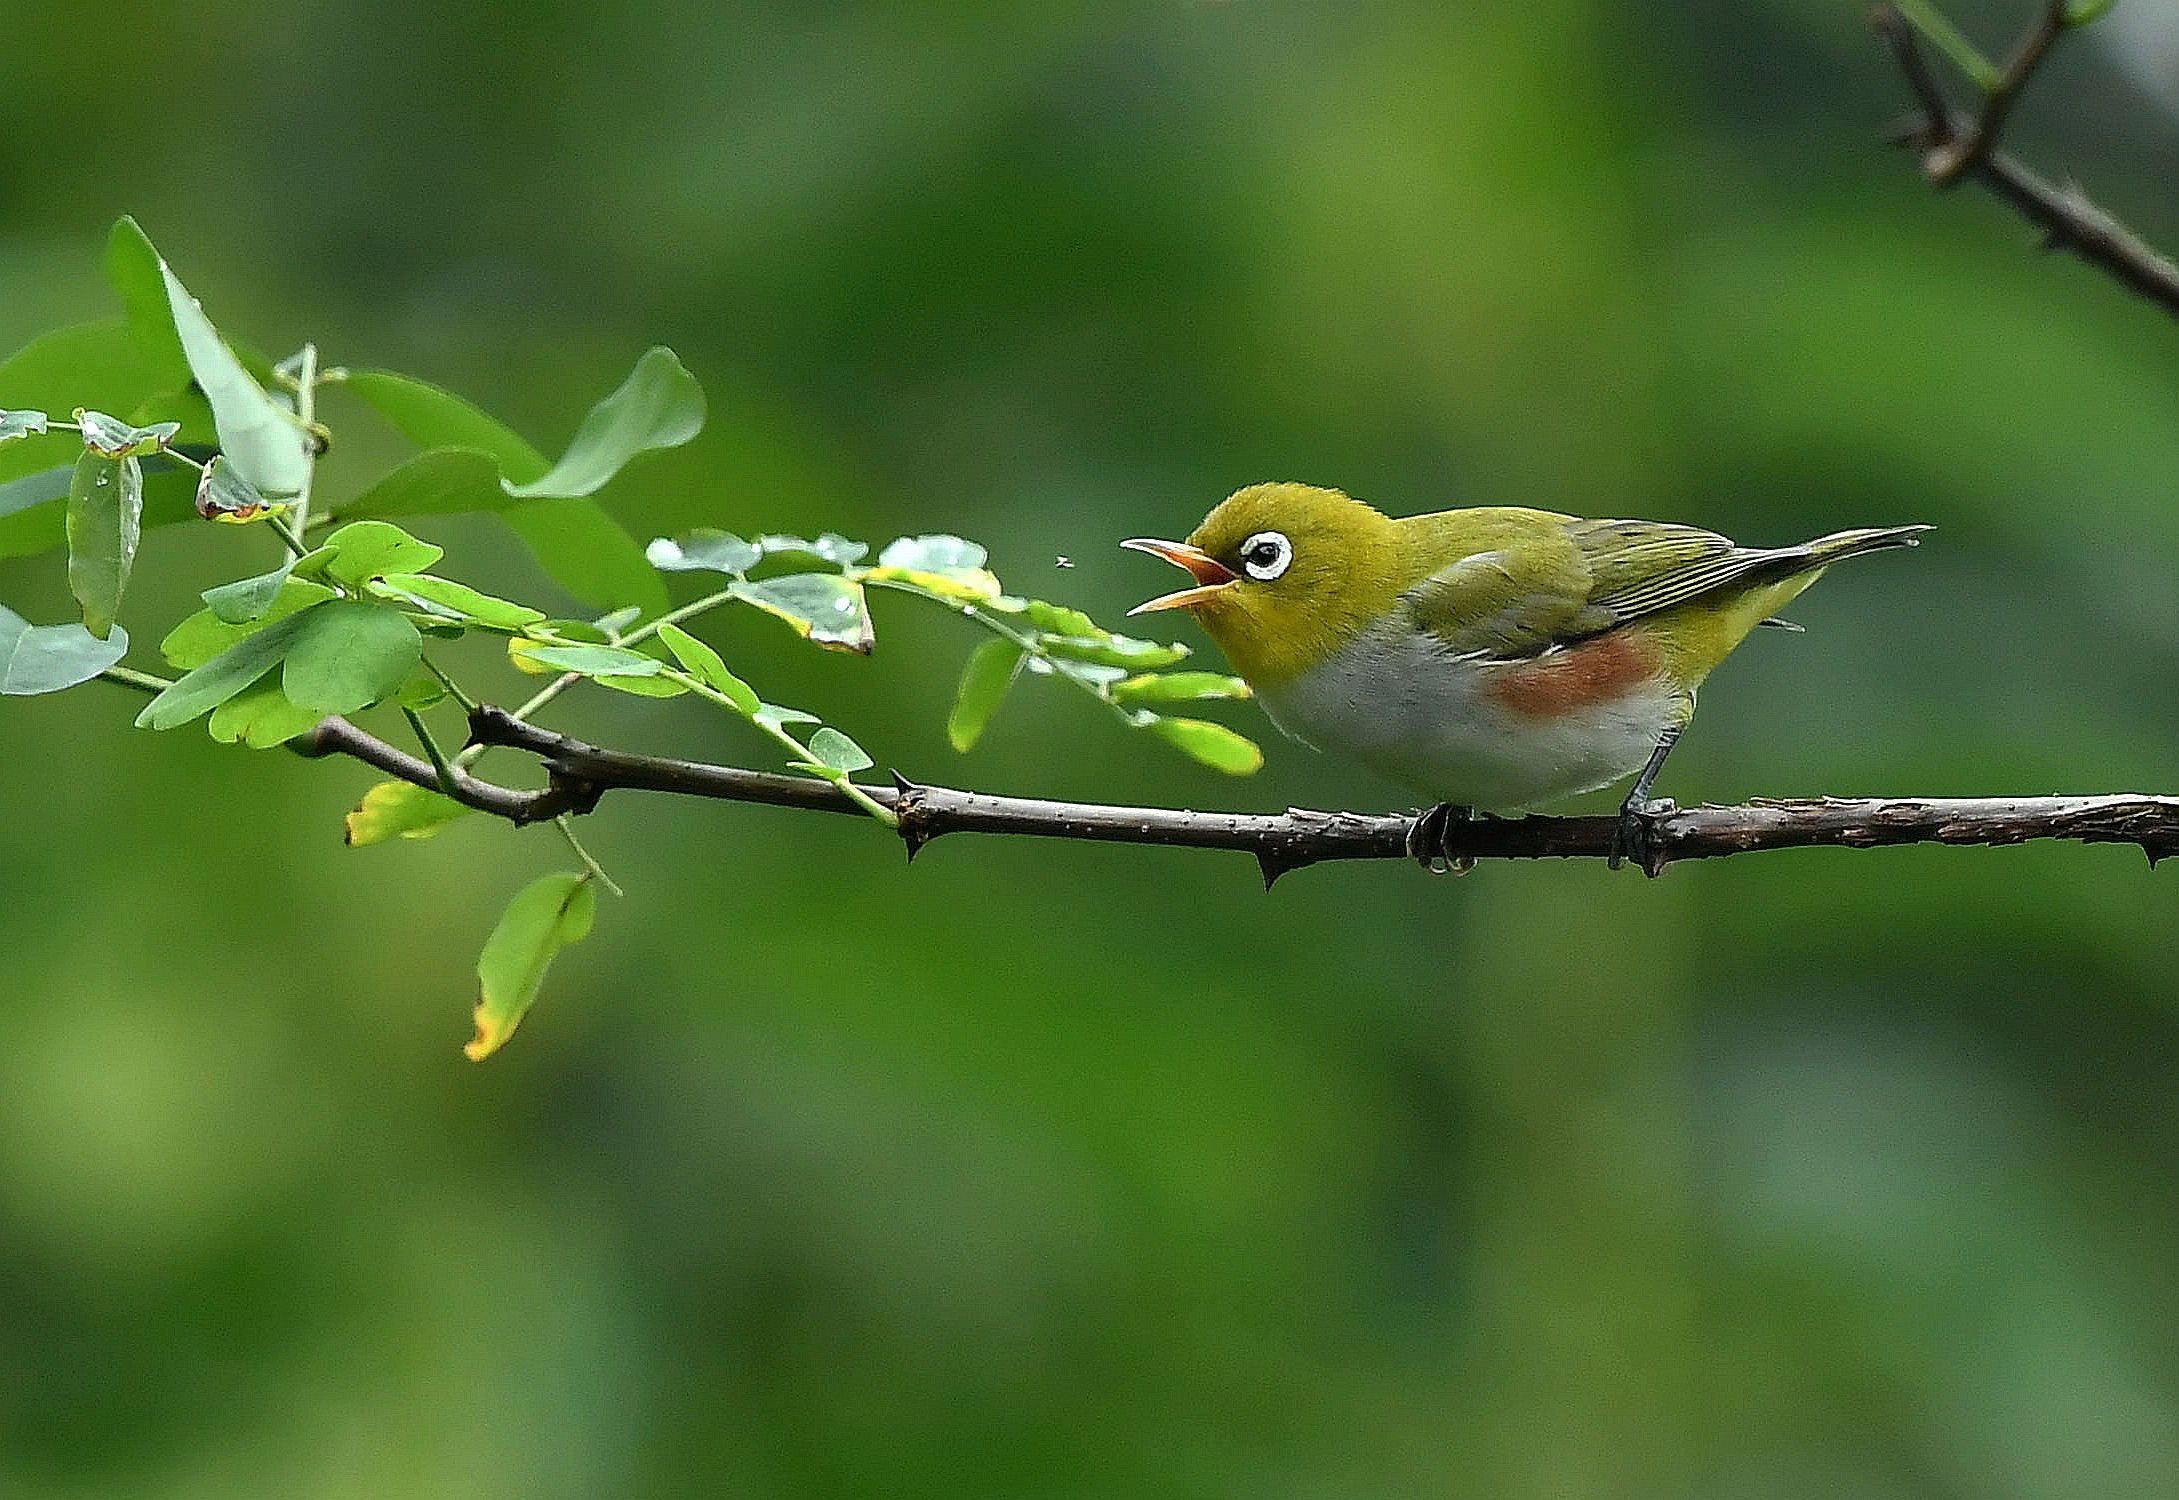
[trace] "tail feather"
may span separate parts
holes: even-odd
[[[1803,549],[1811,562],[1825,565],[1859,553],[1895,547],[1918,546],[1920,535],[1933,529],[1930,525],[1917,524],[1904,526],[1843,530],[1808,543]]]

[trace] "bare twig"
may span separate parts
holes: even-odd
[[[2046,249],[2066,249],[2137,295],[2179,319],[2179,266],[2162,256],[2072,186],[2053,186],[1996,148],[1999,133],[2026,84],[2068,25],[2065,0],[2043,0],[2036,20],[2016,46],[1997,80],[1985,92],[1982,108],[1964,124],[1946,101],[1910,24],[1893,4],[1880,4],[1871,12],[1871,25],[1891,51],[1921,112],[1894,133],[1897,141],[1916,150],[1924,177],[1934,186],[1945,187],[1971,176],[2042,232]]]
[[[1816,799],[1688,809],[1660,818],[1653,842],[1652,875],[1671,862],[1771,849],[1912,843],[2003,844],[2045,838],[2136,844],[2154,861],[2179,852],[2179,796],[2106,795],[2003,798]],[[1248,814],[1061,802],[920,785],[895,776],[895,786],[858,788],[896,814],[910,856],[942,833],[977,832],[1241,851],[1254,855],[1268,883],[1292,869],[1332,860],[1405,858],[1412,817],[1291,809],[1281,814]],[[471,715],[472,744],[521,750],[538,756],[552,778],[546,789],[520,792],[455,772],[455,799],[520,825],[590,809],[607,789],[644,790],[863,816],[866,811],[834,786],[810,778],[607,750],[526,723],[487,705]],[[1613,851],[1616,817],[1586,816],[1479,820],[1454,824],[1454,856],[1465,858],[1606,857]],[[347,754],[419,787],[440,787],[436,769],[340,719],[331,717],[296,745],[305,755]]]

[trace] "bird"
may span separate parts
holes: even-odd
[[[1841,530],[1794,547],[1750,548],[1695,526],[1641,520],[1593,519],[1509,505],[1466,508],[1395,518],[1338,490],[1293,482],[1245,486],[1215,507],[1183,542],[1133,537],[1120,544],[1185,568],[1194,585],[1138,604],[1129,615],[1184,609],[1200,623],[1281,730],[1304,743],[1358,762],[1438,802],[1410,825],[1406,851],[1430,868],[1468,868],[1452,849],[1458,819],[1523,812],[1636,778],[1621,805],[1609,859],[1614,868],[1630,858],[1656,874],[1656,822],[1677,807],[1650,794],[1667,757],[1692,717],[1701,683],[1758,625],[1799,629],[1774,614],[1839,560],[1886,548],[1915,546],[1928,525]]]

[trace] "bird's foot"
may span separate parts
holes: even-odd
[[[1661,874],[1666,862],[1662,822],[1678,812],[1677,804],[1670,798],[1629,798],[1620,809],[1608,859],[1608,867],[1615,870],[1630,861],[1652,878]]]
[[[1452,852],[1449,846],[1457,825],[1480,817],[1475,807],[1451,803],[1441,803],[1419,815],[1410,826],[1405,839],[1405,852],[1425,869],[1437,874],[1447,873],[1464,874],[1473,869],[1475,862],[1474,856]]]

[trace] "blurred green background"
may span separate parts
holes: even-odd
[[[465,1063],[474,951],[516,885],[567,860],[554,835],[466,823],[425,845],[345,851],[338,821],[370,773],[128,729],[139,699],[97,685],[0,709],[0,1494],[43,1497],[846,1496],[2113,1497],[2179,1494],[2179,879],[2124,848],[1808,851],[1681,866],[1654,883],[1590,863],[1489,866],[1457,881],[1390,864],[1306,869],[1266,896],[1245,858],[963,836],[918,859],[854,820],[622,795],[585,832],[625,885],[503,1054]],[[647,342],[673,344],[713,394],[709,432],[609,492],[633,530],[957,531],[987,542],[1007,583],[1113,617],[1170,579],[1115,539],[1182,532],[1229,489],[1266,478],[1335,483],[1396,512],[1500,501],[1697,522],[1767,545],[1850,525],[1935,522],[1929,546],[1839,571],[1719,672],[1661,790],[1676,796],[2179,790],[2179,332],[1974,194],[1931,195],[1880,139],[1903,97],[1854,0],[1547,0],[1534,4],[427,4],[30,4],[11,7],[0,93],[0,346],[115,309],[97,270],[107,224],[132,211],[233,336],[438,379],[554,450]],[[813,707],[912,776],[995,790],[1199,806],[1407,806],[1402,793],[1283,741],[1254,781],[1230,782],[1031,684],[965,760],[941,736],[965,632],[885,599],[873,660],[814,653],[753,612],[708,632],[769,696]],[[2173,9],[2123,0],[2104,35],[2067,46],[2039,82],[2011,138],[2168,245],[2179,244],[2179,130],[2127,65],[2173,54]],[[770,751],[689,705],[571,700],[556,725],[632,748],[768,763]],[[147,648],[259,535],[154,535],[124,619]],[[542,595],[521,552],[486,522],[437,527],[467,580]],[[57,556],[0,565],[0,599],[37,619],[67,617]],[[393,450],[366,418],[336,406],[335,487]],[[1954,8],[1995,50],[2030,4]]]

